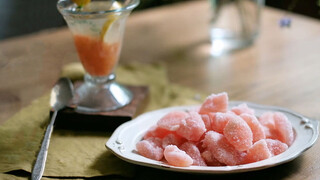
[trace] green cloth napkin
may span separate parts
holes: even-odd
[[[113,132],[80,132],[68,130],[54,130],[51,139],[44,175],[44,177],[55,178],[66,178],[71,177],[78,178],[114,175],[112,176],[130,177],[134,176],[136,166],[126,162],[118,158],[105,148],[105,143]],[[44,132],[49,121],[49,92],[37,99],[5,122],[0,128],[0,179],[25,179],[32,170],[33,166],[43,138]],[[146,64],[134,63],[117,67],[117,81],[120,83],[134,85],[147,85],[150,89],[150,100],[144,112],[165,107],[178,105],[199,104],[204,96],[190,89],[174,84],[169,83],[166,76],[166,70],[163,65],[155,64]],[[84,72],[80,63],[72,63],[64,67],[61,74],[72,79],[82,79]],[[18,177],[10,174],[17,174],[23,174]]]

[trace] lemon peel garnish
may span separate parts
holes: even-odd
[[[90,3],[92,1],[90,0],[72,0],[73,2],[77,4],[78,7],[77,8],[81,9],[82,7]]]
[[[114,14],[110,14],[108,18],[103,25],[101,32],[100,37],[103,41],[104,37],[108,31],[110,27],[118,18],[118,16]],[[110,9],[111,10],[117,9],[122,7],[122,3],[121,5],[118,1],[115,1],[112,5]]]

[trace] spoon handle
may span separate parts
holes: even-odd
[[[49,145],[50,140],[53,129],[53,127],[55,120],[58,111],[54,111],[50,122],[49,125],[48,125],[43,139],[40,150],[37,157],[32,173],[31,179],[34,180],[40,180],[43,174],[45,167],[45,162],[46,162]]]

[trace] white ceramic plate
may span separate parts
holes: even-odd
[[[137,142],[141,140],[143,136],[150,127],[156,124],[159,119],[166,114],[174,110],[188,110],[199,106],[188,106],[172,107],[149,112],[141,115],[134,119],[119,126],[106,143],[107,150],[108,149],[120,158],[128,162],[144,166],[152,167],[167,170],[182,172],[196,173],[215,174],[242,172],[258,170],[267,168],[288,162],[294,159],[300,155],[314,144],[318,137],[319,131],[319,122],[305,117],[301,115],[286,109],[277,107],[259,105],[246,102],[249,107],[254,109],[257,116],[260,116],[263,112],[270,111],[278,111],[284,113],[292,123],[295,133],[295,141],[288,149],[288,150],[281,154],[265,160],[254,163],[235,166],[204,167],[202,166],[178,167],[172,166],[166,163],[146,158],[138,154],[135,147]],[[236,106],[245,102],[229,102],[229,108]]]

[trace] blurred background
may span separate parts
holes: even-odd
[[[62,17],[58,12],[56,8],[56,4],[57,0],[27,0],[29,1],[21,0],[0,0],[0,40],[31,33],[50,28],[58,27],[66,25]],[[316,0],[266,0],[266,5],[268,6],[290,11],[315,18],[320,19],[318,1]],[[165,5],[169,5],[173,3],[178,3],[192,0],[141,0],[140,5],[133,11],[140,11],[145,9],[152,8]]]

